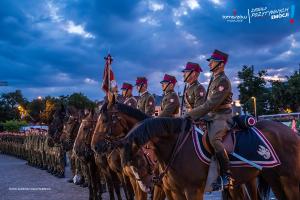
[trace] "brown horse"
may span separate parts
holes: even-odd
[[[120,184],[118,178],[115,173],[110,170],[107,163],[107,159],[105,155],[96,156],[91,149],[91,142],[94,130],[97,120],[97,114],[92,109],[87,117],[84,118],[81,123],[74,145],[73,149],[76,154],[82,162],[86,164],[89,172],[90,182],[91,187],[90,194],[95,199],[100,199],[102,190],[99,190],[101,187],[100,183],[101,177],[103,174],[107,183],[110,196],[110,199],[114,199],[114,191],[115,191],[118,199],[122,199],[120,192]]]
[[[90,147],[90,143],[93,131],[96,123],[97,117],[97,116],[92,109],[88,116],[84,118],[81,122],[81,124],[73,147],[73,151],[74,151],[78,159],[87,166],[89,179],[89,199],[93,200],[97,200],[102,199],[101,194],[102,194],[101,185],[101,175],[96,165],[94,156],[92,151]]]
[[[47,141],[49,147],[53,147],[56,144],[60,144],[60,137],[62,133],[64,124],[65,119],[66,121],[67,115],[67,111],[65,106],[61,103],[60,103],[56,105],[56,108],[54,113],[53,118],[51,122],[48,126]]]
[[[116,104],[113,103],[110,105],[106,102],[102,107],[101,115],[99,116],[97,128],[96,128],[92,144],[94,150],[99,152],[103,152],[107,150],[108,144],[119,138],[123,138],[131,128],[139,122],[140,122],[150,117],[140,111],[132,108],[123,104],[118,103]],[[130,167],[124,167],[124,171],[132,174],[133,170],[138,177],[138,178],[144,186],[153,187],[153,183],[149,183],[153,176],[159,174],[159,168],[158,166],[151,170],[151,173],[149,173],[149,163],[143,166],[142,163],[145,162],[145,156],[143,156],[142,151],[139,151],[139,155],[134,157],[140,162],[132,162]],[[224,199],[241,199],[243,200],[248,199],[246,194],[246,190],[242,187],[236,187],[230,194],[224,193]],[[163,191],[163,185],[159,183],[155,183],[154,190],[153,199],[157,200],[161,200],[165,199],[165,195]],[[257,193],[256,180],[254,179],[247,183],[247,188],[250,194],[250,199],[254,200],[257,199]],[[136,176],[131,175],[132,179]]]
[[[124,147],[125,156],[124,157],[125,162],[131,161],[137,150],[146,143],[151,141],[161,167],[165,171],[162,175],[163,184],[167,189],[166,195],[168,199],[185,199],[189,200],[196,199],[203,199],[204,189],[208,171],[208,166],[199,160],[194,149],[193,144],[192,137],[190,133],[192,124],[188,119],[176,118],[156,118],[145,120],[139,125],[132,129],[126,138],[118,143]],[[273,146],[282,164],[273,168],[265,168],[261,171],[254,168],[232,168],[233,175],[236,185],[248,182],[258,176],[261,176],[271,187],[275,195],[279,199],[293,200],[300,199],[300,193],[299,189],[300,183],[300,138],[295,134],[286,126],[277,122],[264,120],[257,123],[256,126],[264,135]],[[179,137],[183,132],[186,139],[186,141],[172,162],[170,164],[170,159]]]
[[[103,154],[106,150],[107,143],[115,140],[124,137],[133,126],[138,122],[143,120],[149,117],[140,111],[120,103],[115,104],[111,104],[105,103],[102,107],[101,111],[94,133],[92,141],[92,148],[96,154]],[[109,166],[110,164],[111,168],[125,175],[129,179],[134,191],[135,199],[147,199],[147,195],[146,191],[150,189],[147,185],[143,184],[146,182],[150,182],[149,177],[151,176],[150,171],[148,167],[146,158],[142,152],[139,152],[139,155],[135,157],[133,161],[137,167],[133,169],[133,166],[123,168],[121,165],[120,153],[117,149],[113,151],[109,151],[108,156]],[[128,182],[125,179],[124,182]]]

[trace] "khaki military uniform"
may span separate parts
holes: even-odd
[[[135,97],[131,96],[131,97],[126,98],[124,102],[123,101],[124,104],[132,107],[135,108],[137,107],[137,99],[136,101]]]
[[[137,109],[138,109],[148,115],[151,116],[155,113],[155,101],[153,96],[147,91],[142,94],[141,95],[141,96],[137,103]]]
[[[159,117],[175,117],[175,115],[179,113],[179,106],[180,108],[179,98],[177,94],[174,90],[170,91],[167,91],[163,97],[161,104],[161,112],[159,113]]]
[[[187,115],[188,115],[195,119],[202,117],[207,114],[207,115],[212,121],[208,126],[208,133],[210,141],[216,152],[225,150],[222,143],[222,139],[226,134],[229,128],[227,121],[232,118],[232,111],[231,107],[232,99],[232,90],[230,81],[227,77],[223,71],[214,77],[208,89],[207,100],[201,105],[197,107],[190,111]]]
[[[197,107],[204,103],[205,101],[206,91],[204,87],[197,81],[195,81],[195,82],[189,85],[186,90],[184,96],[185,103],[187,110],[188,111],[192,110],[192,109]]]

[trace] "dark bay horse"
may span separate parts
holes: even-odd
[[[120,103],[112,104],[105,103],[102,107],[101,111],[94,133],[92,140],[92,148],[96,154],[102,154],[107,151],[106,147],[108,142],[125,137],[131,128],[139,122],[150,117],[138,110],[125,105]],[[139,166],[135,169],[132,169],[133,165],[128,167],[126,165],[125,167],[121,166],[120,153],[118,150],[108,151],[108,159],[110,167],[118,172],[120,178],[122,172],[125,176],[123,183],[127,183],[126,178],[129,178],[131,184],[133,188],[135,195],[135,199],[147,199],[147,194],[145,191],[150,188],[143,184],[146,181],[141,179],[148,179],[149,183],[149,169],[147,166],[147,161],[144,155],[140,151],[138,156],[136,156],[134,160],[135,164],[134,166]]]
[[[124,147],[125,156],[124,157],[125,162],[130,161],[140,147],[151,141],[158,160],[164,172],[162,180],[164,186],[168,189],[166,193],[168,199],[185,199],[190,200],[199,199],[203,199],[204,189],[208,171],[208,166],[199,160],[194,149],[192,138],[190,133],[192,124],[188,119],[176,118],[156,118],[154,119],[147,119],[131,130],[126,138],[118,143]],[[271,187],[275,195],[278,199],[295,200],[300,198],[300,139],[298,135],[292,133],[292,130],[286,126],[278,122],[265,120],[257,122],[256,127],[260,130],[272,145],[282,164],[273,168],[264,168],[261,172],[254,168],[232,168],[233,176],[235,180],[235,184],[240,184],[248,182],[258,176],[261,176]],[[170,158],[179,137],[183,132],[187,139],[170,166]]]
[[[56,144],[60,144],[60,137],[62,133],[64,125],[64,121],[65,122],[67,117],[67,113],[66,106],[65,107],[62,103],[58,103],[60,104],[57,104],[55,109],[52,121],[48,125],[47,142],[49,147],[53,147]]]
[[[103,191],[101,189],[101,175],[96,165],[94,155],[91,149],[90,145],[92,134],[96,124],[97,116],[94,112],[93,108],[88,115],[82,120],[74,143],[73,150],[75,153],[78,159],[87,166],[89,179],[88,177],[89,187],[89,199],[92,200],[97,200],[102,199],[101,193],[102,195]]]
[[[91,148],[91,142],[96,124],[98,115],[95,113],[94,109],[91,109],[88,116],[83,119],[80,125],[79,129],[74,145],[73,149],[75,153],[82,162],[87,165],[91,188],[90,192],[90,196],[94,199],[101,199],[101,177],[104,176],[107,183],[108,188],[110,197],[110,199],[115,199],[114,195],[114,191],[115,191],[118,199],[122,199],[120,191],[120,183],[118,178],[114,172],[112,172],[108,165],[106,155],[102,154],[103,155],[95,155]]]

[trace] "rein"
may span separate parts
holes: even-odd
[[[186,120],[185,120],[182,126],[182,128],[181,132],[180,132],[173,150],[172,153],[171,157],[166,167],[163,171],[163,172],[158,175],[158,176],[153,178],[153,182],[156,184],[160,183],[162,180],[162,179],[166,174],[170,168],[172,164],[173,164],[176,157],[180,151],[187,140],[191,132],[192,132],[193,127],[192,125],[190,129],[185,135],[185,129],[187,122]]]

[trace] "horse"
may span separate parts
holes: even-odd
[[[73,150],[78,159],[87,166],[89,179],[88,178],[89,184],[89,199],[93,200],[97,200],[102,199],[101,193],[102,194],[103,192],[101,186],[101,175],[96,165],[94,156],[92,151],[90,147],[90,143],[93,131],[96,123],[97,115],[95,114],[93,108],[86,117],[82,120],[74,143]]]
[[[159,163],[163,170],[161,174],[163,185],[169,190],[166,193],[168,199],[184,199],[191,200],[203,198],[208,169],[208,165],[199,160],[194,149],[191,133],[193,124],[190,119],[178,118],[156,118],[145,120],[130,131],[128,135],[122,140],[115,143],[115,145],[124,147],[124,162],[127,163],[131,160],[139,148],[150,141],[157,157]],[[235,185],[245,183],[257,177],[261,177],[271,188],[277,199],[293,200],[300,199],[300,137],[292,133],[291,129],[281,123],[268,120],[257,121],[255,126],[267,139],[272,145],[282,164],[272,168],[265,168],[260,171],[255,168],[231,168],[233,176],[235,180]],[[179,141],[181,148],[174,148]],[[184,136],[184,140],[180,139]]]
[[[61,136],[64,124],[64,120],[65,121],[67,116],[67,112],[66,107],[62,104],[64,103],[60,103],[56,105],[56,108],[53,117],[53,118],[49,125],[48,123],[47,143],[49,147],[54,147],[55,144],[60,144],[60,136]]]
[[[95,126],[97,121],[97,115],[93,109],[91,109],[88,115],[83,119],[81,123],[74,143],[73,150],[78,158],[87,166],[89,176],[90,180],[90,186],[92,187],[90,191],[90,197],[93,197],[93,199],[101,199],[101,193],[104,193],[101,189],[101,178],[103,174],[105,177],[109,191],[110,199],[114,199],[114,190],[116,193],[118,199],[122,199],[120,192],[120,184],[118,178],[115,173],[110,170],[107,163],[105,155],[95,155],[91,148],[91,141],[94,131]]]
[[[137,109],[118,103],[114,102],[110,103],[106,102],[102,107],[101,114],[99,117],[97,131],[96,130],[93,138],[92,145],[93,150],[100,153],[106,151],[108,146],[107,144],[113,141],[124,137],[131,128],[142,121],[149,118],[149,117]],[[257,193],[256,180],[254,179],[247,183],[247,190],[250,190],[250,196],[249,198],[244,187],[237,187],[229,194],[223,192],[224,199],[253,199],[253,200],[257,199]],[[153,188],[153,183],[149,184],[149,177],[153,179],[153,174],[149,173],[149,163],[147,163],[146,167],[141,166],[141,163],[135,166],[133,162],[131,166],[133,169],[128,171],[128,167],[124,166],[124,168],[127,168],[126,172],[135,171],[136,176],[137,180],[143,180],[138,183],[143,183],[142,187],[145,186],[149,186]],[[153,199],[165,199],[165,195],[163,189],[163,185],[157,182],[154,187]],[[152,170],[156,176],[159,172],[159,168],[156,164],[155,170]],[[142,161],[145,156],[140,156]],[[146,172],[148,167],[148,173]]]
[[[107,150],[101,147],[105,147],[108,142],[124,137],[133,126],[138,122],[143,120],[149,117],[149,116],[136,109],[130,107],[123,104],[117,103],[111,106],[106,101],[101,110],[94,133],[92,140],[92,148],[95,153],[102,155]],[[144,182],[149,182],[149,167],[147,167],[147,161],[144,155],[140,152],[139,156],[136,156],[134,162],[139,166],[135,169],[131,167],[125,167],[121,166],[120,153],[117,149],[112,151],[108,151],[108,159],[109,164],[114,171],[119,171],[119,177],[121,172],[129,179],[134,191],[135,199],[147,199],[147,195],[146,191],[150,189]],[[124,184],[128,181],[124,180]]]

